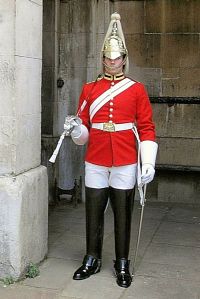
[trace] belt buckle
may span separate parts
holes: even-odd
[[[103,131],[111,132],[115,132],[115,125],[112,123],[103,123]]]

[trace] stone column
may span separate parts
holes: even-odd
[[[48,188],[46,167],[40,165],[41,159],[41,80],[42,54],[42,0],[8,0],[6,1],[0,0],[0,93],[0,207],[0,277],[11,276],[17,279],[25,270],[27,265],[31,262],[37,263],[43,259],[47,251],[48,223]]]

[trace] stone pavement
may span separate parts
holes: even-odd
[[[101,272],[84,281],[73,281],[72,278],[73,273],[80,264],[85,253],[84,204],[79,204],[78,208],[73,208],[70,203],[62,199],[59,205],[50,209],[49,218],[49,250],[47,259],[40,264],[40,276],[33,279],[27,279],[6,287],[0,284],[0,299],[114,299],[200,299],[200,207],[184,204],[147,203],[144,212],[144,216],[141,239],[136,266],[136,273],[132,285],[127,289],[120,288],[116,285],[112,267],[112,261],[114,257],[113,218],[110,206],[105,215],[105,236],[103,252],[103,264]],[[132,235],[132,244],[134,244],[136,239],[140,213],[140,206],[136,201],[134,211]],[[133,255],[135,245],[131,247],[131,255]]]

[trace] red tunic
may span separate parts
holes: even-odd
[[[89,110],[90,106],[94,101],[98,97],[104,92],[120,81],[116,80],[113,81],[103,78],[98,81],[85,84],[80,97],[79,106],[79,110],[84,100],[86,100],[87,104],[83,110],[79,115],[83,123],[89,129],[89,140],[85,160],[91,163],[108,167],[132,164],[137,162],[137,143],[133,132],[131,129],[123,131],[107,132],[97,129],[91,128]],[[136,83],[106,103],[94,116],[91,123],[97,123],[112,122],[117,124],[126,123],[136,123],[139,135],[141,141],[148,140],[155,141],[155,127],[152,118],[152,110],[148,96],[142,83],[136,82]]]

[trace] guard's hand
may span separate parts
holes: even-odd
[[[155,171],[154,167],[150,164],[145,164],[143,165],[142,166],[142,173],[141,180],[143,184],[145,184],[149,183],[154,179]]]
[[[77,135],[78,133],[78,131],[79,133],[81,129],[80,127],[82,122],[80,118],[76,116],[72,115],[69,115],[65,118],[64,129],[66,133],[66,135],[71,135],[72,132]]]

